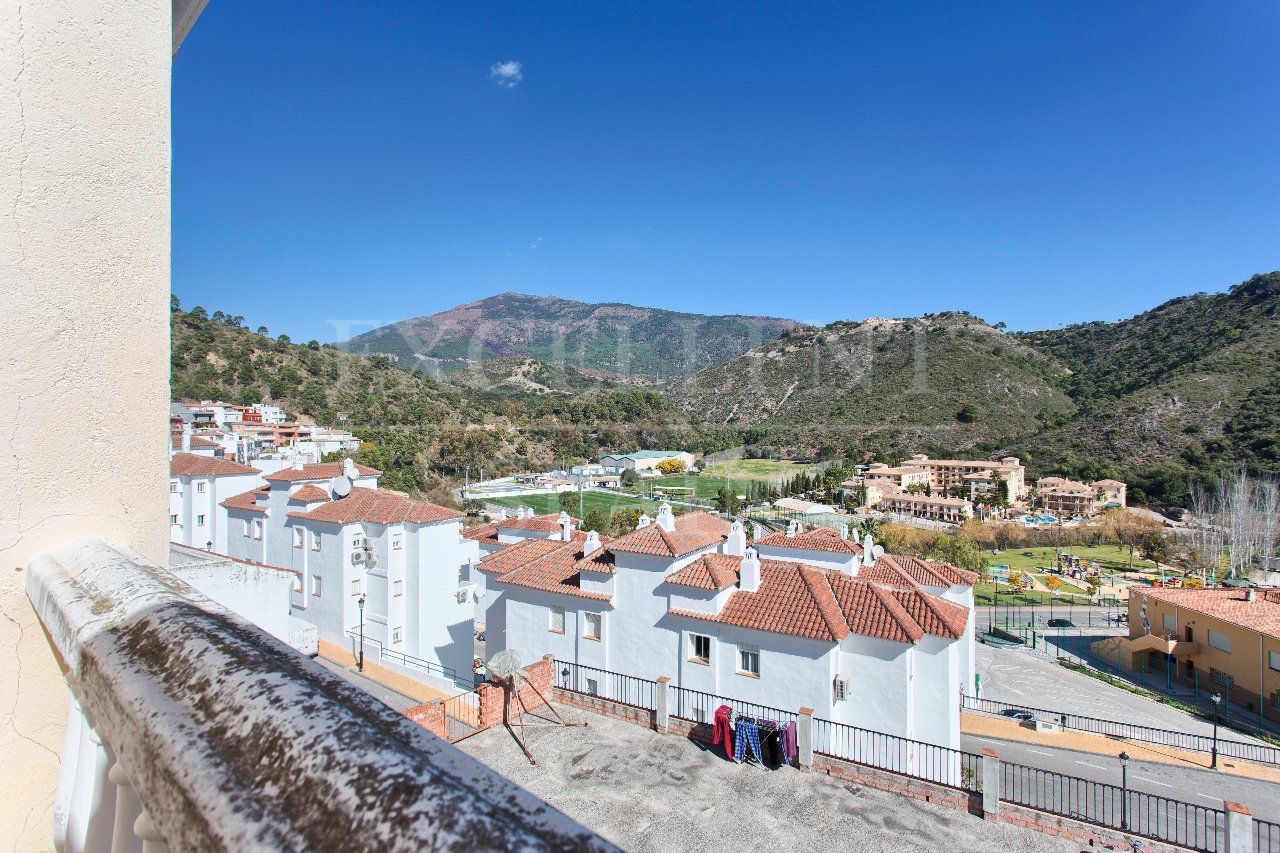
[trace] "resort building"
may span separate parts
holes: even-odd
[[[603,455],[599,461],[600,465],[609,471],[634,470],[638,472],[653,471],[657,469],[658,464],[668,459],[677,459],[684,464],[685,470],[693,467],[696,460],[693,454],[681,451],[663,450],[643,450],[631,453]]]
[[[300,458],[291,466],[265,476],[266,484],[223,501],[231,527],[226,555],[296,571],[291,601],[294,615],[317,627],[318,640],[339,650],[354,648],[362,622],[366,654],[421,681],[445,686],[457,682],[470,686],[475,602],[471,588],[462,582],[466,567],[477,559],[476,543],[462,536],[460,512],[378,488],[376,470],[350,462],[304,464]]]
[[[866,506],[888,513],[927,519],[952,524],[960,524],[974,515],[974,507],[971,501],[961,498],[952,498],[928,494],[918,491],[904,491],[893,479],[875,478],[864,482]]]
[[[915,454],[900,466],[892,467],[879,463],[870,465],[866,473],[866,479],[885,478],[894,480],[901,489],[906,490],[915,485],[926,484],[932,494],[969,497],[972,501],[978,494],[986,494],[993,489],[997,477],[1006,485],[1008,502],[1015,503],[1024,499],[1028,491],[1025,475],[1025,468],[1017,457],[1005,457],[998,461],[932,459],[924,454]]]
[[[676,517],[665,503],[654,518],[643,516],[636,530],[615,539],[568,529],[558,538],[522,541],[505,546],[479,561],[479,572],[486,575],[491,598],[486,621],[488,650],[516,649],[525,660],[551,653],[558,659],[647,679],[670,678],[672,685],[786,709],[810,706],[818,717],[953,747],[959,745],[958,691],[970,682],[972,669],[972,574],[947,565],[875,554],[835,532],[776,534],[749,546],[743,526],[700,511]]]
[[[1129,597],[1129,637],[1094,642],[1093,650],[1125,669],[1166,673],[1185,684],[1197,685],[1201,691],[1216,692],[1253,715],[1261,714],[1272,721],[1280,721],[1280,589],[1235,588],[1196,589],[1180,588],[1152,588],[1132,592]]]
[[[1096,481],[1088,484],[1059,477],[1042,477],[1036,483],[1037,496],[1042,507],[1048,512],[1060,518],[1087,518],[1092,517],[1107,509],[1127,506],[1127,484],[1109,479]]]

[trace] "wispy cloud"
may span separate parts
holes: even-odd
[[[500,87],[506,89],[513,89],[522,82],[523,76],[522,62],[514,60],[509,60],[496,63],[490,67],[490,78]]]
[[[543,236],[539,235],[532,241],[528,247],[530,251],[537,249],[543,240]]]

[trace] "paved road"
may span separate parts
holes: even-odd
[[[347,669],[326,659],[317,656],[313,659],[325,668],[343,678],[386,704],[398,712],[403,712],[422,703],[355,672]]]

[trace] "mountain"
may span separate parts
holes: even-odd
[[[567,363],[582,369],[604,370],[623,375],[641,375],[660,380],[686,376],[699,369],[729,359],[802,324],[783,318],[732,315],[710,316],[612,303],[596,304],[507,292],[431,315],[405,320],[364,333],[340,345],[352,353],[389,355],[403,366],[417,366],[437,376],[484,359],[520,357],[551,363]]]
[[[996,439],[1034,433],[1044,422],[1069,416],[1077,407],[1061,388],[1068,375],[1060,363],[966,313],[954,312],[906,319],[870,319],[793,332],[721,364],[706,368],[673,387],[671,394],[682,410],[706,424],[739,427],[758,443],[780,445],[791,452],[831,451],[858,456],[877,449],[896,456],[912,451],[963,451]]]
[[[1078,412],[1025,442],[1028,452],[1045,464],[1071,471],[1096,471],[1100,460],[1110,460],[1114,466],[1209,470],[1238,463],[1273,471],[1280,470],[1280,412],[1280,272],[1254,276],[1222,293],[1179,297],[1129,319],[1111,323],[1097,322],[1017,335],[1020,341],[1064,363],[1071,372],[1054,383],[1078,404]]]
[[[566,363],[552,364],[518,357],[489,359],[472,362],[444,377],[444,382],[464,392],[501,396],[538,396],[549,394],[573,397],[603,390],[629,390],[654,387],[654,383],[641,376],[623,376],[605,371],[576,368]]]

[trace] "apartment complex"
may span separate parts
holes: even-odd
[[[703,512],[676,517],[665,503],[654,519],[644,515],[635,531],[613,539],[565,527],[559,536],[504,544],[479,562],[490,592],[486,623],[488,650],[517,649],[525,660],[549,653],[559,659],[648,679],[667,676],[674,685],[778,707],[810,706],[823,718],[953,747],[959,743],[959,715],[954,697],[973,677],[972,574],[944,564],[887,555],[875,558],[872,551],[834,532],[776,534],[749,545],[744,527]]]
[[[1025,477],[1025,468],[1017,457],[1005,457],[998,461],[932,459],[924,454],[914,454],[909,460],[894,468],[880,463],[869,466],[866,478],[887,478],[893,480],[904,490],[914,485],[927,484],[931,493],[947,496],[965,497],[974,502],[985,496],[994,496],[994,489],[997,479],[1005,485],[1007,491],[1006,498],[1011,504],[1026,498],[1028,490]]]
[[[1099,480],[1088,484],[1059,477],[1043,477],[1036,481],[1036,490],[1039,502],[1046,511],[1062,518],[1090,518],[1107,509],[1127,506],[1127,484],[1111,479]]]
[[[1260,712],[1268,718],[1280,722],[1280,589],[1230,588],[1193,589],[1175,588],[1153,588],[1130,594],[1129,638],[1095,643],[1094,648],[1127,669],[1168,672],[1184,683],[1196,683],[1202,690],[1221,693],[1223,697],[1255,714]]]

